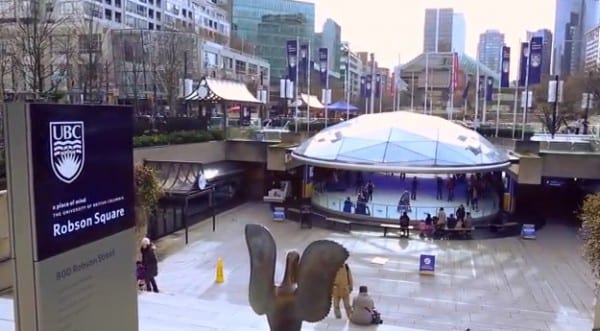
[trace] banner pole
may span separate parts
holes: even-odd
[[[530,72],[529,67],[530,67],[531,49],[531,41],[528,46],[527,55],[526,67],[525,88],[525,92],[523,108],[523,115],[521,133],[521,140],[525,140],[525,128],[527,120],[527,113],[529,106],[529,76]]]
[[[309,137],[310,135],[310,112],[311,108],[310,104],[311,100],[311,88],[310,84],[311,80],[311,73],[312,69],[311,62],[311,44],[309,39],[307,47],[307,69],[306,67],[307,73],[307,92],[308,96],[307,109],[307,132]]]

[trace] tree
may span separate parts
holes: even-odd
[[[579,212],[579,217],[582,221],[582,229],[587,235],[587,236],[584,246],[584,256],[590,264],[592,268],[592,271],[596,279],[600,279],[600,193],[587,195]],[[598,297],[599,292],[597,287],[594,322],[594,330],[600,329],[600,300]]]
[[[15,64],[19,69],[21,78],[24,83],[25,89],[34,92],[38,98],[47,91],[47,82],[55,72],[55,55],[53,51],[53,37],[64,20],[64,17],[59,17],[54,11],[54,3],[40,0],[33,0],[31,1],[14,1],[15,6],[14,11],[15,15],[12,26],[14,36],[12,40],[12,49],[15,56]]]

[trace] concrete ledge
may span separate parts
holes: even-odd
[[[217,162],[226,160],[226,141],[209,141],[209,142],[185,144],[157,146],[136,148],[134,150],[134,162],[137,164],[141,163],[144,159],[153,160],[164,160],[185,161],[207,163]]]

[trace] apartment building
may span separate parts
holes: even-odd
[[[347,52],[343,52],[340,61],[340,66],[339,71],[341,74],[341,79],[347,86],[350,92],[351,99],[358,98],[360,97],[360,78],[363,73],[363,63],[360,57],[355,52],[349,51]],[[343,46],[345,50],[349,50],[349,46],[347,42],[343,42]],[[346,71],[347,66],[348,64],[348,70]]]

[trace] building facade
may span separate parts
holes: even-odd
[[[262,57],[270,63],[270,71],[271,81],[279,83],[279,79],[287,75],[287,59],[286,42],[289,40],[295,40],[300,36],[306,36],[311,27],[303,14],[287,14],[285,15],[267,15],[263,16],[261,21],[258,25],[257,52],[258,56]],[[299,38],[299,41],[308,43],[313,41],[311,36],[311,39]]]
[[[231,21],[233,25],[235,34],[246,41],[254,44],[258,47],[260,46],[259,33],[259,26],[262,22],[264,16],[271,15],[300,15],[304,16],[306,23],[310,28],[301,35],[293,36],[307,39],[312,38],[314,33],[315,19],[315,7],[314,3],[310,3],[290,0],[234,0],[231,9]]]
[[[553,63],[553,74],[565,76],[575,73],[580,70],[582,62],[582,41],[584,33],[584,0],[556,0],[556,12],[554,30]]]
[[[341,49],[342,45],[341,40],[341,29],[340,25],[331,19],[327,19],[324,24],[322,30],[320,43],[320,47],[327,48],[329,53],[329,61],[328,66],[329,72],[338,72],[340,67],[341,59]]]
[[[600,69],[600,26],[597,27],[587,32],[585,36],[585,41],[584,64],[584,70],[591,71]]]
[[[479,39],[477,55],[477,60],[495,72],[500,72],[501,66],[501,62],[500,60],[502,48],[505,43],[505,38],[504,34],[497,30],[488,30],[481,34],[480,33]]]
[[[532,32],[528,30],[526,40],[530,40],[534,37],[543,37],[542,60],[542,67],[541,71],[543,77],[551,74],[551,67],[553,43],[553,36],[552,32],[548,29],[542,29]]]
[[[208,41],[203,41],[199,44],[201,57],[200,66],[203,75],[224,79],[239,81],[252,85],[261,85],[261,79],[263,86],[269,86],[270,80],[270,65],[268,61],[260,57],[249,55],[223,45]]]
[[[466,40],[466,21],[463,13],[454,13],[453,18],[452,44],[452,51],[456,52],[460,54],[464,54],[466,48],[465,44]]]
[[[433,9],[426,9],[424,28],[424,42],[423,51],[426,52],[451,52],[453,48],[453,32],[454,10],[451,8],[437,8]]]

